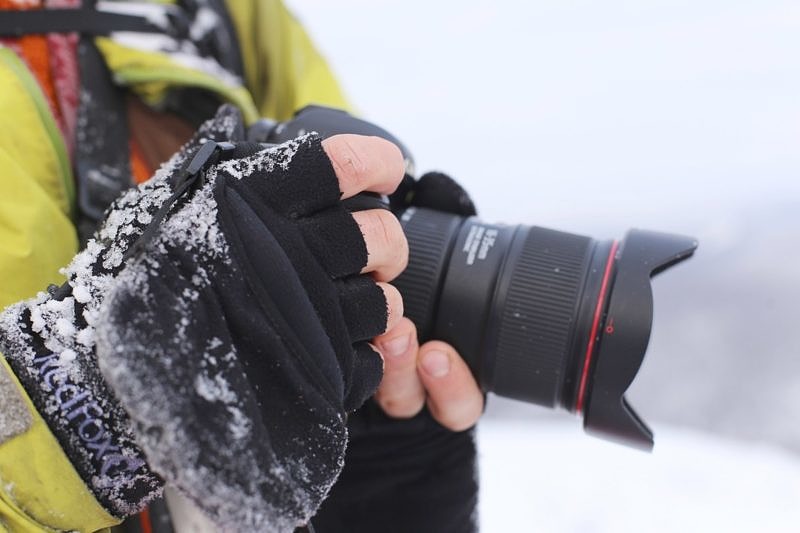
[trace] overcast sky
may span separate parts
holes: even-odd
[[[420,169],[438,168],[452,173],[471,190],[487,219],[544,224],[588,233],[599,223],[604,231],[620,231],[632,224],[685,232],[708,220],[707,213],[726,213],[744,204],[768,205],[777,200],[797,202],[800,197],[800,5],[795,1],[688,0],[624,1],[560,1],[462,0],[458,2],[354,0],[289,0],[335,68],[352,99],[365,116],[382,124],[402,138],[417,156]]]
[[[499,425],[492,419],[482,424],[483,519],[484,531],[793,531],[800,517],[796,460],[770,447],[738,444],[669,429],[662,420],[795,447],[800,406],[800,355],[792,324],[800,323],[797,279],[800,236],[800,4],[795,0],[642,0],[462,1],[288,0],[334,67],[358,110],[402,138],[416,156],[419,168],[446,170],[468,187],[486,220],[543,225],[603,238],[618,237],[631,226],[690,234],[700,239],[699,256],[656,281],[656,320],[650,352],[632,392],[657,433],[656,455],[649,457],[579,435],[579,427],[529,421]]]

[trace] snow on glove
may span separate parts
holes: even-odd
[[[161,493],[163,482],[147,464],[145,454],[137,443],[128,418],[99,370],[95,346],[96,329],[103,318],[100,308],[124,265],[124,255],[171,194],[170,176],[188,164],[188,159],[198,147],[197,139],[175,156],[147,183],[127,193],[110,208],[105,222],[96,235],[62,272],[69,281],[60,287],[51,287],[34,298],[10,306],[0,313],[0,350],[79,474],[103,507],[112,514],[120,518],[137,512]],[[198,138],[232,134],[236,123],[228,121],[208,125],[198,134]]]
[[[230,159],[197,171],[198,153],[210,162],[221,155],[199,140],[237,140],[242,127],[234,109],[225,107],[185,150],[159,171],[152,180],[118,199],[99,233],[66,270],[70,284],[54,297],[44,296],[11,308],[3,315],[2,348],[74,463],[86,462],[80,472],[102,503],[119,515],[133,512],[157,492],[159,483],[152,471],[184,492],[225,530],[289,531],[312,516],[341,470],[346,440],[346,414],[371,394],[381,378],[381,358],[363,341],[385,330],[388,310],[381,288],[359,273],[368,256],[358,225],[340,204],[337,178],[318,138],[309,135],[269,150],[243,145],[227,152]],[[47,379],[35,361],[50,353],[66,376],[88,383],[105,402],[91,413],[114,421],[112,434],[126,444],[124,451],[140,462],[124,475],[100,480],[100,468],[69,416],[59,409],[58,383]]]

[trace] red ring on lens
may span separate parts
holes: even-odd
[[[607,261],[595,309],[592,327],[587,347],[583,370],[581,376],[576,405],[576,411],[581,413],[584,403],[589,371],[596,341],[598,340],[598,329],[603,310],[606,294],[608,289],[609,281],[618,245],[618,241],[613,241]]]

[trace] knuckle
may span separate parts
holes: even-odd
[[[407,241],[399,221],[391,212],[384,210],[375,210],[385,244],[399,255],[407,255],[408,249]]]
[[[391,212],[380,209],[373,209],[359,212],[353,214],[362,232],[367,249],[371,267],[379,270],[378,279],[382,281],[389,281],[401,273],[406,267],[408,263],[409,249],[407,240],[399,221]]]
[[[403,315],[404,307],[402,297],[397,288],[387,283],[381,283],[378,284],[382,288],[386,302],[388,314],[386,331],[392,329],[395,325],[399,323]]]
[[[430,411],[439,424],[452,431],[457,432],[467,430],[475,424],[477,418],[474,419],[466,413],[460,412],[462,410],[450,406],[442,408],[433,405],[429,405]]]
[[[348,134],[334,135],[323,141],[323,146],[336,172],[341,190],[347,196],[367,190],[389,194],[394,191],[403,178],[405,171],[405,159],[399,147],[393,143],[380,137]]]
[[[405,159],[400,149],[396,144],[386,141],[388,145],[387,149],[388,155],[387,160],[389,167],[388,175],[393,179],[392,185],[396,187],[402,179],[405,173]]]
[[[387,253],[386,262],[391,277],[394,277],[404,270],[407,265],[409,252],[408,243],[399,221],[390,211],[376,210],[376,216],[377,222],[379,225],[380,239]]]
[[[330,138],[330,149],[329,154],[340,182],[341,188],[347,190],[360,191],[365,189],[369,181],[370,172],[368,163],[361,151],[354,145],[349,136],[343,135]]]

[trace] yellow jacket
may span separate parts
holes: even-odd
[[[71,168],[64,144],[41,90],[21,60],[11,50],[0,46],[0,281],[0,308],[33,295],[51,284],[64,282],[57,269],[67,264],[79,247],[74,224],[76,197]],[[184,66],[165,54],[137,51],[103,36],[95,41],[118,82],[151,104],[157,104],[173,86],[203,87],[239,107],[248,123],[264,115],[279,120],[288,118],[297,109],[312,102],[343,108],[346,104],[333,75],[314,48],[307,35],[279,0],[228,0],[228,8],[238,35],[245,71],[243,83]],[[0,531],[22,532],[64,530],[97,531],[121,522],[100,506],[77,473],[5,361],[0,354]],[[14,414],[13,424],[3,419]]]

